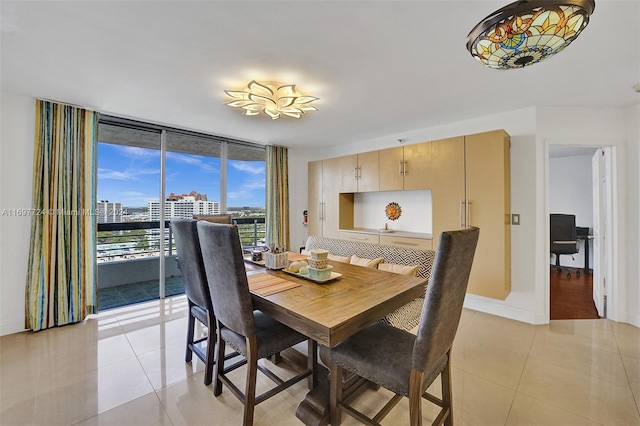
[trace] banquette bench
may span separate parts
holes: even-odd
[[[350,258],[353,255],[368,259],[383,258],[383,263],[411,266],[418,265],[416,276],[429,279],[435,256],[435,251],[417,249],[349,240],[309,236],[304,247],[305,252],[314,249],[327,249],[332,255]],[[425,297],[420,297],[386,316],[383,321],[395,327],[410,331],[418,325]]]

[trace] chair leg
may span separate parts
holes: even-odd
[[[448,356],[447,363],[445,369],[441,373],[441,382],[442,398],[443,404],[445,409],[448,409],[448,414],[444,420],[444,426],[454,426],[453,417],[453,399],[451,381],[451,351],[449,351]]]
[[[204,384],[207,386],[212,383],[213,374],[213,370],[215,362],[215,350],[217,337],[216,328],[216,321],[214,316],[210,313],[208,313],[207,340],[207,347]]]
[[[423,373],[412,368],[410,375],[409,384],[409,403],[410,425],[413,426],[422,426],[422,387]]]
[[[222,392],[222,387],[223,383],[220,377],[224,373],[225,353],[225,341],[223,340],[219,331],[220,329],[220,325],[221,324],[217,323],[217,328],[218,332],[216,333],[217,337],[217,346],[216,369],[216,373],[214,377],[214,396],[219,396]]]
[[[191,362],[193,353],[192,346],[194,341],[195,321],[195,317],[192,315],[191,310],[192,303],[189,301],[189,312],[187,329],[186,350],[185,358],[185,362]]]
[[[258,361],[257,350],[257,340],[256,336],[246,338],[247,346],[247,372],[246,379],[244,420],[243,423],[244,426],[249,426],[253,425],[253,421],[255,406],[256,383],[257,377],[257,365]]]
[[[342,399],[342,367],[335,362],[331,362],[330,381],[330,423],[335,426],[340,425],[341,423],[341,411],[339,403]]]

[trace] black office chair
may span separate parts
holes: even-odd
[[[560,255],[573,255],[579,252],[579,244],[576,235],[576,220],[575,215],[563,214],[550,214],[550,253],[556,255],[555,265],[552,265],[552,268],[558,271],[567,273],[567,278],[571,278],[571,273],[575,272],[576,276],[580,277],[580,269],[574,267],[560,266]]]

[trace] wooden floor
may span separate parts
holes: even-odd
[[[582,272],[578,278],[574,272],[568,279],[566,272],[560,272],[552,269],[550,273],[550,320],[565,319],[599,319],[592,295],[593,275]]]

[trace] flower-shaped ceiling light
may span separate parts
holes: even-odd
[[[280,82],[257,82],[254,80],[249,83],[246,91],[241,91],[225,90],[226,95],[236,99],[225,104],[230,106],[243,109],[245,115],[257,115],[262,111],[274,120],[279,118],[282,114],[290,117],[299,118],[307,111],[315,111],[319,110],[315,106],[311,105],[312,101],[320,99],[312,96],[305,96],[297,93],[295,85],[279,83]]]
[[[595,0],[520,0],[496,11],[478,24],[470,31],[467,47],[471,55],[490,68],[501,69],[510,69],[519,68],[536,63],[549,57],[562,50],[575,40],[588,23],[595,6]]]

